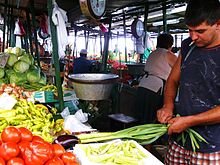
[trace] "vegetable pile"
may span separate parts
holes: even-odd
[[[89,134],[82,134],[76,135],[80,140],[81,143],[87,143],[103,141],[111,140],[116,139],[132,139],[138,141],[138,143],[143,145],[152,143],[152,142],[156,141],[156,140],[167,132],[167,126],[163,124],[146,124],[144,125],[140,125],[132,127],[115,132],[96,132]]]
[[[140,125],[132,127],[115,132],[99,132],[88,134],[82,134],[76,135],[79,139],[81,143],[87,143],[103,141],[111,140],[116,139],[132,139],[138,142],[139,144],[144,145],[152,143],[158,139],[162,136],[167,133],[168,126],[164,124],[143,124],[145,125]],[[190,128],[189,128],[184,132],[184,136],[180,134],[180,140],[181,138],[184,143],[186,134],[189,134],[189,136],[191,140],[191,144],[193,148],[194,152],[195,150],[200,148],[199,147],[198,141],[207,143],[207,141],[200,135],[197,132]]]
[[[19,99],[12,110],[0,110],[0,131],[1,133],[3,129],[8,126],[25,127],[29,129],[35,135],[41,136],[45,141],[52,142],[54,139],[54,135],[59,132],[63,130],[63,124],[64,120],[63,119],[59,119],[55,121],[54,121],[52,113],[50,113],[47,107],[42,104],[34,104],[24,99]]]
[[[16,98],[21,99],[26,99],[26,97],[27,96],[23,95],[24,90],[23,88],[16,85],[15,83],[11,84],[3,84],[5,83],[1,84],[0,89],[0,95],[3,95],[1,94],[6,93],[10,95],[14,95]]]
[[[144,163],[144,159],[147,158],[147,154],[139,147],[138,147],[136,142],[131,140],[127,140],[129,141],[114,141],[109,143],[91,144],[85,145],[81,144],[77,144],[84,152],[90,161],[103,164],[110,164],[112,165],[117,164],[136,165],[143,165]]]
[[[11,127],[6,127],[1,134],[0,149],[0,164],[3,165],[7,164],[8,165],[63,165],[78,165],[78,163],[75,156],[72,152],[66,152],[64,148],[61,145],[57,144],[52,144],[45,141],[40,137],[38,136],[33,136],[31,132],[27,129],[23,127],[19,128]]]
[[[0,54],[1,55],[8,54],[9,56],[5,67],[0,69],[0,84],[4,83],[8,84],[9,83],[15,83],[20,86],[24,86],[22,85],[27,83],[29,88],[32,83],[34,88],[41,86],[46,85],[46,78],[45,74],[42,73],[39,67],[34,64],[34,60],[33,56],[27,53],[22,49],[18,47],[9,47],[9,48],[5,50],[6,51]]]

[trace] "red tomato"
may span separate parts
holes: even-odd
[[[47,142],[42,143],[40,142],[32,142],[31,144],[31,148],[36,152],[34,153],[41,157],[48,159],[50,159],[54,157],[54,153],[52,144],[51,144]]]
[[[32,138],[33,136],[31,131],[24,127],[20,127],[19,130],[21,133],[21,141],[32,141]]]
[[[13,157],[15,158],[11,158],[7,163],[7,165],[25,165],[24,160],[22,158],[18,157]]]
[[[15,143],[19,142],[21,138],[21,134],[19,130],[15,127],[11,126],[7,127],[6,127],[1,134],[1,138],[3,142],[15,142]]]
[[[79,164],[76,160],[75,162],[69,163],[65,163],[65,165],[79,165]]]
[[[63,156],[61,155],[66,152],[63,146],[59,144],[52,144],[53,146],[55,156],[59,157]]]
[[[33,141],[38,142],[43,142],[44,144],[45,140],[39,136],[34,135],[32,139],[32,142],[35,142]]]
[[[25,162],[25,164],[30,165],[43,165],[44,163],[41,159],[41,158],[34,154],[33,150],[30,148],[30,147],[29,145],[26,149],[25,147],[25,150],[23,154],[23,158]]]
[[[53,158],[54,154],[52,146],[53,145],[47,142],[37,142],[33,141],[35,142],[31,142],[29,146],[25,148],[25,150],[23,154],[23,158],[24,158],[26,164],[31,165],[39,165],[43,164],[49,160],[49,159]]]
[[[65,163],[63,164],[69,164],[77,162],[76,159],[75,155],[71,152],[65,152],[62,156],[63,157],[61,157],[63,162]]]
[[[5,163],[4,159],[0,157],[0,165],[5,165]]]
[[[23,154],[25,150],[29,145],[30,147],[30,142],[26,141],[22,141],[18,143],[18,146],[20,150],[20,153]]]
[[[55,157],[51,159],[44,165],[64,165],[63,161],[58,157]]]
[[[18,156],[18,155],[20,151],[18,145],[14,142],[5,142],[7,143],[3,143],[0,147],[0,157],[1,157],[6,161],[14,157]]]

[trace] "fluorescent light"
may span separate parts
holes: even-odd
[[[180,7],[168,8],[166,12],[166,14],[171,14],[178,13],[182,12],[186,10],[186,5],[187,7],[186,3],[185,5]],[[148,19],[159,17],[164,15],[163,14],[162,10],[160,11],[153,12],[148,14]]]
[[[174,24],[179,23],[179,19],[170,19],[172,20],[167,20],[167,24]],[[157,22],[153,22],[152,25],[155,26],[159,26],[163,25],[163,21],[159,21]]]
[[[162,11],[156,11],[158,12],[153,12],[148,14],[148,19],[159,17],[163,15]]]
[[[176,8],[173,9],[169,11],[171,12],[167,13],[168,14],[172,14],[182,12],[186,10],[186,5]]]

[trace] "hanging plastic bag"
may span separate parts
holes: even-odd
[[[38,33],[39,37],[43,39],[45,39],[49,37],[48,26],[48,18],[46,14],[45,14],[41,16],[40,19],[40,27]]]
[[[20,19],[17,19],[15,23],[15,27],[14,34],[20,36],[24,36],[26,33],[23,26],[22,21],[21,23]]]
[[[27,33],[25,31],[23,25],[23,24],[19,18],[18,22],[20,29],[20,35],[23,36]]]
[[[15,27],[14,32],[15,35],[20,35],[21,33],[20,28],[18,22],[20,21],[17,19],[15,23]]]

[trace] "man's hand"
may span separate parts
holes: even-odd
[[[173,114],[173,110],[169,108],[164,107],[160,109],[157,111],[157,118],[160,123],[168,123],[168,121],[172,118]]]
[[[170,124],[170,125],[168,129],[168,134],[171,135],[173,133],[180,133],[184,131],[185,130],[190,127],[190,116],[182,117],[178,117],[180,116],[173,118],[167,122]]]

